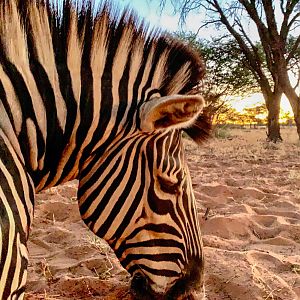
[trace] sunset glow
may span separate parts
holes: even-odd
[[[262,94],[257,93],[250,96],[246,98],[233,98],[235,99],[229,101],[231,106],[239,112],[241,112],[246,108],[258,106],[264,104],[265,102],[263,97]],[[289,112],[292,114],[292,109],[290,104],[288,100],[285,96],[283,96],[281,102],[281,108],[284,113]]]

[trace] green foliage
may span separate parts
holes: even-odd
[[[296,79],[297,81],[297,85],[299,88],[300,82],[300,45],[299,43],[297,47],[297,38],[292,36],[289,36],[286,45],[286,52],[290,54],[293,53],[290,56],[288,67],[290,72],[291,72]],[[300,8],[300,1],[299,3],[299,10]]]
[[[267,122],[267,119],[266,119],[268,112],[266,107],[263,103],[263,105],[255,106],[256,107],[245,108],[244,110],[247,121],[247,123],[252,124],[262,124]]]
[[[202,48],[201,50],[207,63],[207,82],[209,90],[215,94],[220,94],[234,96],[244,96],[249,95],[258,91],[258,87],[254,77],[248,67],[247,67],[245,59],[238,46],[234,40],[222,39],[207,41],[202,42]]]
[[[237,44],[234,40],[222,39],[209,41],[198,39],[195,34],[191,33],[177,32],[174,35],[185,43],[189,45],[201,54],[206,63],[206,75],[203,81],[198,87],[198,91],[203,95],[207,102],[208,110],[211,115],[215,115],[223,111],[227,109],[226,104],[226,98],[234,96],[246,96],[259,91],[259,87],[251,71],[247,66],[246,61]]]
[[[282,124],[289,126],[291,126],[295,124],[294,118],[292,114],[289,111],[284,113],[282,111],[280,116],[282,121]]]
[[[175,34],[175,36],[188,44],[202,55],[206,63],[207,73],[205,79],[205,90],[208,94],[227,96],[227,95],[234,96],[249,95],[260,90],[251,72],[245,63],[246,61],[236,42],[232,39],[216,39],[211,41],[198,39],[195,34],[180,32]]]
[[[215,122],[216,124],[222,126],[219,124],[229,124],[227,123],[235,124],[239,124],[241,121],[241,116],[239,112],[235,109],[231,107],[230,107],[226,110],[224,110],[219,113],[215,118]]]
[[[220,126],[216,126],[214,132],[215,137],[219,139],[227,139],[232,137],[230,131],[230,127],[227,125],[218,125]]]
[[[261,105],[254,107],[246,108],[241,112],[239,112],[233,108],[229,108],[229,109],[219,114],[217,118],[215,118],[215,123],[219,126],[225,126],[226,124],[243,125],[256,124],[260,125],[268,123],[267,122],[267,110],[265,106],[266,105]]]

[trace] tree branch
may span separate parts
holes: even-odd
[[[255,73],[259,79],[258,82],[263,83],[263,84],[267,90],[271,93],[271,87],[268,80],[266,76],[262,70],[261,63],[260,59],[257,60],[253,53],[249,48],[241,36],[233,27],[229,22],[222,9],[219,4],[218,0],[206,0],[206,2],[214,7],[217,11],[220,17],[220,21],[224,24],[227,29],[235,39],[239,45],[247,60],[249,64],[250,66],[251,64],[251,69],[255,71]],[[239,0],[239,2],[243,1],[245,0]]]
[[[286,63],[288,64],[293,57],[298,48],[300,44],[300,37],[299,35],[295,42],[286,59]]]
[[[294,10],[297,3],[297,1],[287,1],[286,7],[285,11],[284,9],[281,9],[283,16],[283,20],[280,31],[280,35],[285,42],[286,42],[288,34],[293,24],[298,20],[300,16],[300,12],[299,12],[289,21],[290,17]],[[281,6],[283,6],[283,0],[281,0]]]

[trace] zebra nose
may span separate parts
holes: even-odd
[[[135,274],[131,282],[131,288],[134,290],[139,290],[145,288],[147,283],[147,279],[141,274],[139,273],[135,273]]]
[[[135,297],[135,299],[142,299],[147,300],[152,298],[148,297],[149,290],[149,286],[147,278],[142,274],[138,272],[136,273],[135,273],[131,281],[131,289]]]

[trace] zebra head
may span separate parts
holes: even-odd
[[[162,97],[153,97],[150,101],[143,104],[140,111],[140,129],[147,136],[143,151],[139,154],[145,157],[144,171],[145,191],[143,205],[140,209],[141,213],[135,221],[130,236],[130,240],[121,243],[117,253],[123,258],[122,263],[134,276],[132,282],[132,287],[137,295],[142,299],[144,295],[151,294],[149,298],[160,299],[176,299],[180,296],[187,294],[192,290],[201,290],[203,283],[203,259],[202,244],[195,206],[195,200],[188,168],[185,159],[181,129],[192,125],[198,118],[204,103],[203,98],[199,96],[188,96],[177,95]]]
[[[84,221],[95,234],[107,241],[115,252],[124,268],[132,274],[132,287],[137,298],[150,299],[176,299],[180,296],[187,294],[192,290],[198,290],[202,288],[203,282],[203,256],[201,239],[191,180],[185,159],[182,138],[182,129],[190,127],[201,119],[200,113],[203,107],[203,99],[199,96],[185,96],[179,95],[162,97],[155,94],[149,100],[141,105],[136,116],[138,126],[128,134],[121,136],[100,159],[93,163],[92,171],[80,181],[79,193],[80,209]]]

